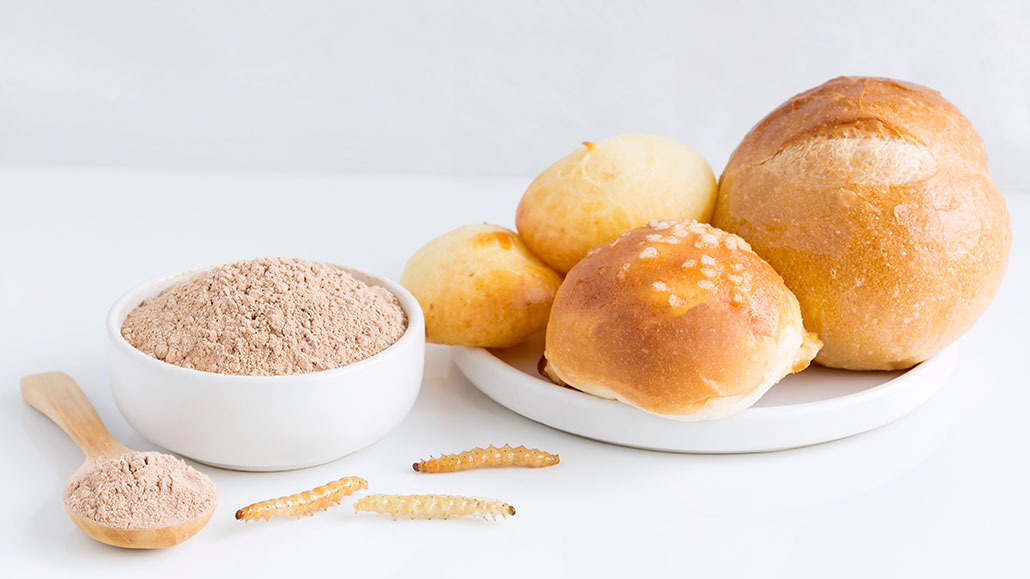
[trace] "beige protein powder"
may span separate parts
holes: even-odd
[[[64,502],[69,511],[82,518],[104,526],[125,529],[138,529],[155,528],[178,524],[198,517],[212,509],[217,499],[217,490],[212,480],[176,457],[156,452],[135,452],[113,458],[98,458],[91,468],[73,479],[64,490]]]
[[[260,258],[227,264],[205,271],[172,286],[155,297],[146,299],[128,315],[121,328],[122,336],[137,349],[157,359],[187,368],[223,374],[276,376],[314,372],[336,368],[370,357],[396,342],[407,328],[407,318],[397,299],[389,290],[357,280],[340,266],[309,260],[286,258]]]

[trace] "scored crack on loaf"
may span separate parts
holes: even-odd
[[[826,366],[854,369],[905,369],[934,355],[968,329],[988,306],[1005,273],[1012,235],[1004,200],[989,176],[985,149],[973,125],[937,92],[916,84],[880,78],[840,77],[789,99],[757,124],[735,150],[722,175],[713,224],[746,238],[758,253],[774,267],[799,300],[806,324],[825,344],[815,361]]]
[[[776,272],[739,237],[698,222],[666,220],[639,227],[593,250],[569,272],[556,297],[547,330],[545,352],[548,374],[575,388],[601,397],[616,399],[659,415],[682,420],[718,419],[748,407],[785,375],[805,368],[820,346],[818,339],[804,330],[798,303]]]

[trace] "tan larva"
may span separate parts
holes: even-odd
[[[490,499],[481,499],[470,497],[447,495],[397,495],[374,494],[366,496],[354,503],[355,512],[372,512],[389,515],[395,520],[399,517],[432,519],[437,518],[447,519],[452,516],[467,516],[480,517],[487,520],[516,515],[514,507],[502,501]]]
[[[333,504],[338,504],[341,498],[352,494],[358,490],[367,489],[367,481],[359,477],[345,477],[301,493],[255,503],[238,510],[235,514],[235,519],[246,521],[261,519],[267,520],[273,517],[296,515],[299,519],[302,514],[312,514],[319,510],[323,510]]]
[[[507,467],[512,466],[536,468],[551,466],[559,463],[559,456],[537,449],[528,449],[524,446],[512,447],[507,444],[499,448],[492,445],[484,449],[478,447],[462,453],[446,455],[417,462],[412,465],[415,471],[426,473],[438,473],[451,472],[490,467]]]

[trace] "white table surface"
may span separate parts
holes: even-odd
[[[634,450],[586,440],[538,425],[491,402],[460,375],[445,347],[429,346],[423,390],[410,416],[381,442],[333,463],[302,471],[256,474],[199,467],[220,486],[220,505],[208,527],[187,543],[163,551],[135,552],[107,547],[84,536],[68,521],[60,501],[61,488],[83,457],[60,429],[21,401],[17,381],[24,374],[63,369],[79,382],[116,438],[134,449],[156,448],[130,429],[113,405],[107,381],[103,322],[107,309],[123,291],[158,274],[198,264],[266,255],[298,256],[342,262],[396,279],[408,256],[426,240],[457,225],[485,220],[512,226],[516,204],[528,179],[464,179],[379,176],[91,170],[0,166],[0,382],[1,516],[0,573],[6,577],[81,576],[85,577],[300,576],[617,576],[856,577],[1030,577],[1030,377],[1030,194],[1007,195],[1016,234],[1007,278],[989,311],[961,341],[962,360],[951,382],[913,415],[876,431],[820,446],[758,455],[694,456]],[[235,509],[250,502],[306,489],[344,475],[363,475],[376,491],[472,494],[502,498],[517,506],[518,516],[491,524],[477,520],[397,521],[371,515],[354,517],[348,503],[311,518],[244,525],[232,519]],[[505,441],[560,452],[562,464],[546,470],[510,469],[426,476],[411,471],[413,459]]]

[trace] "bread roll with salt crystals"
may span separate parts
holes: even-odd
[[[815,361],[826,366],[863,370],[903,369],[930,358],[965,332],[986,309],[1006,272],[1012,233],[1004,200],[990,178],[984,146],[972,124],[937,92],[915,84],[885,79],[842,76],[792,98],[756,125],[734,152],[723,174],[713,224],[744,237],[777,271],[798,298],[806,323],[826,343]]]
[[[669,218],[708,221],[713,210],[717,188],[715,177],[707,162],[690,147],[670,139],[646,134],[628,134],[587,143],[541,173],[528,187],[517,209],[516,221],[517,229],[528,247],[545,263],[559,272],[567,272],[591,249],[630,229],[643,225],[652,220]]]
[[[496,225],[483,224],[460,227],[429,242],[409,259],[399,282],[414,295],[424,311],[427,340],[433,343],[487,347],[509,347],[522,342],[529,336],[545,328],[554,296],[561,281],[561,277],[534,257],[514,232]]]
[[[637,228],[594,250],[569,272],[556,297],[546,333],[546,373],[570,386],[601,397],[615,399],[659,415],[680,420],[704,420],[724,417],[749,407],[786,374],[805,369],[821,345],[817,337],[805,331],[797,301],[777,273],[738,237],[698,222],[661,221]]]

